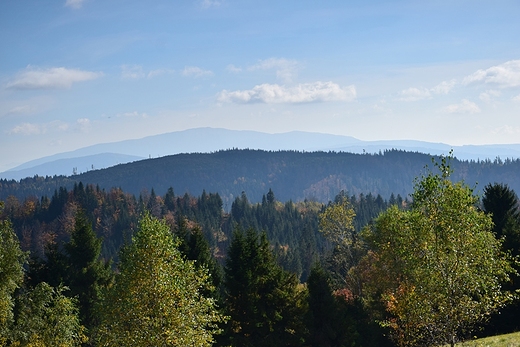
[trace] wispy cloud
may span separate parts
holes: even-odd
[[[171,69],[156,69],[148,72],[147,77],[148,79],[163,75],[174,74],[175,72],[175,71]]]
[[[124,79],[138,79],[142,78],[146,76],[141,65],[126,65],[126,64],[121,66],[121,77]]]
[[[126,64],[121,66],[121,78],[128,80],[133,79],[139,79],[146,78],[150,79],[156,77],[169,74],[173,74],[175,71],[171,69],[160,69],[150,70],[149,72],[145,72],[145,71],[141,65],[128,65]]]
[[[473,83],[478,83],[493,84],[501,88],[514,87],[520,86],[520,60],[512,60],[505,63],[482,70],[483,69],[478,70],[472,74],[465,77],[462,83],[466,85]]]
[[[297,74],[299,67],[299,63],[295,60],[290,60],[283,58],[270,58],[265,60],[261,60],[256,64],[247,68],[251,71],[260,70],[270,70],[275,69],[277,78],[287,83],[291,82],[293,78]]]
[[[516,96],[511,99],[515,102],[520,102],[520,94]]]
[[[437,94],[448,94],[454,87],[457,83],[458,82],[454,79],[451,80],[442,82],[436,86],[430,89],[432,93]]]
[[[218,6],[222,5],[222,1],[216,0],[202,0],[201,3],[201,7],[205,9],[207,9],[213,7],[220,7]]]
[[[457,83],[455,79],[448,81],[444,81],[440,83],[434,87],[429,89],[425,88],[417,88],[413,87],[401,91],[399,100],[404,101],[415,101],[427,99],[431,99],[433,95],[438,94],[448,94],[453,88]]]
[[[30,135],[40,134],[42,131],[42,129],[40,125],[32,123],[23,123],[21,124],[16,126],[9,131],[9,134],[13,134]]]
[[[59,121],[54,121],[46,124],[23,123],[14,127],[8,131],[8,134],[13,135],[37,135],[46,133],[49,131],[65,131],[69,129],[69,124]]]
[[[24,105],[20,106],[17,106],[10,109],[6,114],[9,115],[15,115],[28,114],[32,113],[36,111],[36,108],[32,106],[28,105]]]
[[[86,133],[90,131],[91,127],[91,123],[90,119],[86,118],[78,118],[76,122],[76,128],[79,132]]]
[[[128,117],[135,118],[141,118],[145,119],[149,117],[148,114],[144,113],[140,113],[137,111],[132,111],[134,112],[129,112],[117,114],[116,117],[121,117],[130,118]]]
[[[399,100],[406,101],[415,101],[420,100],[427,99],[431,98],[431,94],[430,90],[423,88],[409,88],[400,92],[401,98],[400,96]]]
[[[209,70],[205,70],[195,66],[186,66],[182,72],[183,76],[190,76],[198,78],[199,77],[208,77],[213,75],[213,72]]]
[[[70,88],[74,83],[97,79],[104,74],[100,72],[94,72],[76,69],[70,69],[62,67],[43,69],[37,69],[29,66],[22,72],[17,75],[12,81],[7,84],[7,88],[12,89],[17,89],[21,90],[28,89],[57,89]]]
[[[74,8],[72,9],[77,9],[81,8],[85,0],[66,0],[65,5],[67,7]]]
[[[494,129],[492,132],[494,134],[512,135],[519,134],[520,136],[520,127],[516,126],[518,127],[507,125],[505,125]]]
[[[226,68],[227,71],[234,73],[238,73],[242,71],[242,68],[234,66],[233,64],[229,64]]]
[[[448,113],[459,114],[469,113],[470,114],[476,113],[480,113],[481,111],[477,104],[466,99],[462,99],[460,104],[453,104],[448,106],[444,108],[444,112]]]
[[[249,90],[228,91],[224,89],[218,96],[218,101],[222,102],[241,103],[265,103],[269,104],[276,103],[303,103],[333,101],[353,101],[356,97],[356,91],[355,86],[340,87],[339,85],[332,82],[316,82],[312,83],[300,84],[293,87],[287,87],[276,84],[264,84],[258,85]]]
[[[494,98],[499,97],[501,94],[501,92],[497,90],[488,90],[484,92],[483,92],[479,95],[479,99],[487,103],[491,102]]]

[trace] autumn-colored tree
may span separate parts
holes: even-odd
[[[416,183],[411,210],[403,211],[394,206],[389,209],[377,219],[374,226],[363,231],[372,251],[368,255],[371,264],[366,272],[364,294],[367,300],[377,301],[382,299],[387,315],[384,323],[391,328],[393,336],[400,346],[429,346],[447,344],[453,345],[470,333],[476,324],[482,322],[509,300],[511,296],[504,292],[501,285],[513,271],[509,257],[501,250],[501,241],[495,238],[491,218],[477,208],[478,199],[473,194],[471,189],[463,183],[454,183],[449,180],[451,171],[447,159],[443,157],[438,166],[440,174],[430,173]]]
[[[354,294],[359,295],[361,291],[361,286],[359,278],[351,269],[355,266],[360,259],[364,251],[360,240],[355,230],[354,225],[355,211],[346,196],[342,195],[338,195],[336,201],[329,204],[323,212],[319,216],[319,231],[331,242],[334,247],[330,258],[330,262],[336,276],[342,282],[342,286],[347,286]]]
[[[223,321],[224,317],[217,312],[214,299],[203,296],[202,291],[209,286],[209,272],[203,268],[197,269],[192,261],[185,260],[177,248],[178,243],[165,223],[145,214],[140,221],[138,229],[132,239],[132,243],[124,247],[120,255],[119,272],[116,277],[114,286],[108,291],[101,307],[101,323],[97,334],[98,346],[210,346],[213,341],[213,335],[218,332],[217,324]]]
[[[0,223],[0,281],[0,346],[36,346],[49,347],[53,346],[72,347],[78,346],[87,341],[84,328],[80,323],[78,315],[78,309],[74,300],[62,295],[66,288],[62,287],[54,288],[44,282],[39,283],[35,288],[27,288],[23,286],[24,274],[23,267],[26,260],[26,254],[21,251],[18,239],[13,231],[10,222],[3,219]],[[16,288],[20,291],[15,295]]]

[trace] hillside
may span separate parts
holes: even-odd
[[[447,144],[408,140],[392,141],[363,141],[352,137],[318,133],[293,131],[285,133],[271,134],[253,131],[243,131],[213,128],[196,128],[182,131],[173,132],[136,139],[109,143],[102,143],[29,161],[0,174],[0,178],[18,180],[28,177],[38,176],[71,175],[74,169],[79,173],[130,162],[146,158],[154,158],[183,153],[208,153],[228,149],[255,149],[271,151],[285,150],[310,152],[317,151],[329,151],[372,154],[394,149],[437,155],[446,155],[453,148],[458,158],[465,160],[480,160],[500,158],[520,158],[520,144],[465,146],[451,146]]]
[[[339,152],[314,152],[243,150],[229,150],[211,153],[180,154],[119,165],[105,169],[91,171],[73,176],[41,177],[26,178],[20,181],[0,179],[0,199],[5,200],[10,194],[22,198],[29,195],[42,196],[51,196],[55,190],[61,186],[71,189],[76,182],[98,185],[106,190],[116,186],[137,196],[144,191],[164,192],[171,186],[177,195],[187,193],[198,196],[203,191],[218,193],[222,197],[225,209],[229,209],[233,200],[244,192],[252,202],[258,202],[271,187],[281,201],[301,201],[306,199],[327,202],[343,189],[350,194],[378,194],[387,199],[392,193],[406,197],[412,190],[414,179],[424,173],[426,165],[431,165],[431,156],[426,154],[391,150],[376,154],[358,154]],[[520,160],[470,161],[460,161],[455,159],[452,166],[455,170],[453,178],[457,180],[463,179],[479,193],[487,183],[499,182],[507,184],[516,191],[520,191]]]

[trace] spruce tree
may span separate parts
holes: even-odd
[[[99,302],[103,288],[107,287],[112,281],[113,275],[110,266],[110,262],[104,260],[100,258],[102,244],[102,240],[96,236],[88,219],[83,211],[78,211],[75,218],[75,227],[71,235],[70,241],[64,245],[67,268],[67,273],[65,277],[65,283],[70,289],[70,294],[78,298],[79,304],[81,321],[87,328],[91,328],[97,323],[98,319],[95,314],[94,307]]]
[[[269,245],[265,232],[259,235],[254,229],[248,229],[245,233],[238,228],[234,233],[233,239],[229,248],[224,271],[225,302],[227,313],[230,317],[226,330],[227,342],[234,346],[298,346],[302,344],[303,328],[301,319],[302,313],[300,302],[301,297],[295,275],[284,271],[276,262]]]

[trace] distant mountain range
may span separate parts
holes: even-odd
[[[30,161],[0,174],[0,178],[19,180],[26,177],[63,175],[68,176],[149,158],[153,158],[182,153],[208,153],[229,149],[258,149],[271,151],[288,150],[312,152],[313,151],[328,151],[358,153],[375,153],[391,149],[396,149],[433,155],[447,154],[452,148],[457,158],[463,160],[480,160],[500,158],[520,158],[520,144],[502,145],[482,145],[452,146],[446,144],[407,140],[395,141],[362,141],[352,137],[308,132],[294,132],[271,134],[252,131],[242,131],[212,128],[198,128],[146,137],[139,139],[93,145],[69,152],[62,153]]]

